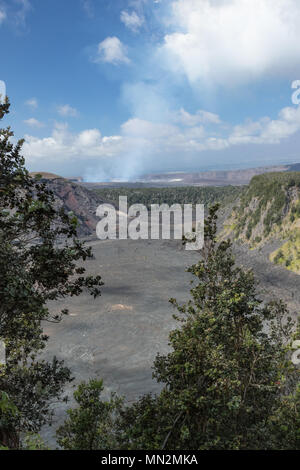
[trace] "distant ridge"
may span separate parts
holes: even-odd
[[[173,185],[205,185],[203,186],[212,185],[243,185],[248,184],[254,176],[271,172],[279,172],[300,171],[300,163],[292,164],[260,167],[244,169],[230,170],[216,170],[191,173],[181,172],[175,172],[145,175],[138,181],[145,183],[163,183]]]
[[[49,172],[31,172],[30,175],[32,176],[41,175],[43,179],[44,178],[50,180],[57,179],[61,179],[68,180],[72,182],[83,182],[83,177],[79,176],[73,177],[63,177],[59,175]]]
[[[50,180],[59,178],[60,179],[65,179],[65,178],[56,174],[49,172],[31,172],[30,175],[33,176],[41,175],[42,177],[43,178],[48,179]]]
[[[248,185],[253,177],[261,174],[273,172],[281,172],[300,171],[300,163],[293,163],[274,166],[267,166],[243,169],[227,170],[214,170],[194,172],[185,172],[183,171],[147,174],[135,180],[128,181],[116,180],[108,182],[82,182],[78,180],[79,183],[91,189],[95,189],[103,187],[129,187],[136,188],[140,187],[197,186],[207,186]]]

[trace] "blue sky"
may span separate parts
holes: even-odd
[[[300,108],[292,100],[292,82],[300,78],[300,1],[294,0],[0,0],[0,32],[1,54],[0,76],[12,104],[10,114],[4,123],[12,126],[17,138],[25,136],[24,154],[28,168],[34,171],[49,171],[68,176],[81,175],[88,180],[133,179],[150,172],[173,171],[194,171],[212,168],[249,167],[299,161],[300,125]]]

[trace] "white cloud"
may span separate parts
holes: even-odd
[[[281,110],[278,115],[278,119],[272,120],[267,117],[261,119],[255,122],[250,121],[242,125],[235,126],[231,134],[228,139],[229,145],[244,144],[277,144],[300,131],[300,107],[295,108],[287,107]]]
[[[74,134],[69,131],[67,123],[55,123],[54,129],[49,137],[40,138],[30,135],[25,135],[25,141],[23,149],[26,159],[29,164],[37,165],[45,159],[47,159],[48,164],[59,161],[63,158],[66,166],[70,161],[79,160],[84,162],[87,157],[91,158],[96,161],[100,158],[110,157],[120,151],[119,145],[122,140],[122,136],[101,137],[100,131],[96,129],[90,129],[82,131],[78,134]]]
[[[30,99],[29,99],[24,103],[28,106],[33,109],[36,109],[38,106],[38,102],[36,98],[32,98]]]
[[[233,84],[237,82],[253,80],[265,74],[283,74],[289,77],[289,73],[300,71],[299,61],[300,51],[300,0],[174,0],[171,4],[171,13],[168,18],[168,26],[172,26],[172,33],[165,35],[164,44],[161,50],[166,63],[175,73],[185,73],[191,83],[201,80],[210,84]]]
[[[58,106],[57,110],[60,115],[64,117],[77,117],[79,114],[79,112],[74,108],[67,104],[65,105]]]
[[[76,140],[76,144],[80,147],[90,147],[94,146],[101,145],[102,142],[101,135],[100,131],[97,129],[91,129],[89,130],[85,130],[80,133]]]
[[[201,123],[202,124],[219,124],[222,122],[221,121],[218,115],[213,113],[202,110],[198,110],[194,115],[189,113],[185,110],[182,107],[177,114],[173,117],[175,121],[187,126],[194,126]]]
[[[98,52],[95,62],[102,62],[111,63],[115,65],[122,63],[128,64],[130,61],[127,55],[127,47],[116,37],[108,37],[98,44]]]
[[[124,10],[123,10],[120,15],[120,19],[125,25],[129,29],[134,32],[138,32],[144,22],[144,17],[138,15],[134,10],[131,14]]]
[[[199,164],[201,153],[229,149],[239,146],[246,150],[251,145],[275,145],[287,141],[289,137],[300,133],[300,107],[288,107],[281,110],[275,120],[265,117],[255,121],[248,121],[236,126],[225,125],[218,116],[202,110],[193,115],[182,109],[172,114],[176,116],[188,116],[188,119],[178,123],[158,122],[136,118],[130,119],[121,126],[120,135],[102,136],[99,129],[86,129],[78,133],[70,132],[67,124],[57,122],[50,137],[39,138],[31,135],[25,135],[24,153],[28,164],[33,168],[39,170],[43,166],[54,171],[60,165],[64,168],[76,168],[83,174],[87,174],[87,167],[90,167],[89,178],[94,180],[98,178],[96,169],[101,169],[101,175],[108,174],[112,177],[125,177],[136,176],[147,167],[152,170],[154,160],[158,169],[165,161],[174,162],[178,170],[178,162],[184,163],[190,160],[195,165]],[[35,120],[31,119],[33,127]]]
[[[24,122],[25,124],[31,127],[39,128],[44,127],[44,124],[36,119],[34,118],[30,118],[26,120],[24,120]]]
[[[4,9],[2,8],[4,7],[0,7],[0,26],[3,23],[6,18],[6,13]]]

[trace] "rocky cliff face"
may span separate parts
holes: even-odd
[[[234,239],[258,249],[277,240],[280,246],[270,253],[270,260],[285,267],[300,275],[300,172],[289,172],[287,173],[272,173],[255,176],[233,209],[232,215],[226,220],[223,235],[232,235]]]
[[[73,212],[77,218],[79,223],[78,230],[78,237],[88,237],[94,235],[96,236],[96,226],[99,220],[96,216],[96,210],[98,206],[104,202],[103,200],[94,193],[79,184],[55,175],[44,173],[40,173],[42,177],[41,181],[46,182],[50,190],[52,190],[55,196],[57,208],[63,207],[66,212]]]

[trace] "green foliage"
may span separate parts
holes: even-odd
[[[205,229],[205,246],[202,252],[202,259],[188,270],[195,276],[195,282],[191,290],[191,300],[181,307],[173,298],[172,302],[180,313],[175,317],[182,325],[170,333],[171,352],[165,356],[158,355],[154,364],[154,377],[164,385],[160,395],[145,397],[135,404],[122,411],[120,439],[120,446],[124,449],[168,449],[172,450],[249,449],[294,448],[300,449],[299,438],[288,438],[299,435],[299,406],[294,417],[291,411],[298,398],[297,391],[298,371],[287,359],[288,350],[287,345],[291,337],[292,323],[282,302],[276,301],[264,305],[256,296],[256,285],[252,272],[235,266],[229,242],[216,243],[216,206],[210,212]],[[289,427],[289,435],[283,440],[281,428],[284,424]]]
[[[18,409],[11,400],[7,393],[0,390],[0,450],[9,450],[9,446],[15,446],[16,443],[18,443],[18,436],[11,429],[9,435],[8,439],[7,433],[3,431],[6,430],[10,427],[10,421],[11,417],[16,418],[18,414]]]
[[[269,429],[270,435],[270,439],[272,442],[272,447],[277,450],[300,450],[300,389],[299,385],[294,394],[283,397],[282,401],[272,417],[270,419]]]
[[[188,186],[186,187],[130,188],[120,187],[122,188],[103,188],[94,190],[97,194],[105,200],[110,201],[117,206],[119,202],[119,196],[127,196],[128,206],[139,203],[145,205],[149,210],[152,204],[166,204],[170,205],[175,204],[203,204],[207,206],[217,202],[224,204],[228,203],[234,200],[243,192],[244,188],[235,186],[215,187],[198,187]]]
[[[49,450],[49,448],[48,448],[39,434],[32,433],[28,433],[24,436],[20,445],[20,446],[22,450]],[[10,448],[6,446],[1,446],[1,442],[0,445],[0,450],[10,450]],[[12,441],[10,441],[11,446],[11,450],[15,448],[15,443]],[[18,440],[18,436],[16,436],[17,442]]]
[[[115,421],[124,400],[112,395],[109,401],[105,401],[101,400],[101,394],[103,390],[103,384],[101,380],[91,380],[87,383],[81,383],[73,395],[78,405],[76,409],[70,409],[67,411],[68,417],[64,424],[57,430],[57,442],[63,449],[70,450],[89,450],[106,449],[111,450],[116,448],[117,444],[115,430]]]
[[[284,266],[289,269],[299,274],[300,274],[300,236],[299,229],[294,232],[290,234],[289,240],[282,245],[277,251],[271,253],[270,258],[274,263]]]
[[[300,189],[300,172],[287,172],[283,173],[267,173],[253,177],[246,191],[241,194],[241,200],[240,205],[236,210],[237,215],[236,236],[238,237],[245,227],[247,227],[245,235],[248,240],[250,240],[254,229],[263,217],[264,231],[262,236],[266,237],[271,233],[275,226],[280,226],[288,210],[291,210],[291,221],[293,222],[300,215],[299,202],[295,206],[291,203],[289,190],[292,188]],[[256,200],[256,206],[254,210],[249,210],[249,206]]]
[[[53,316],[48,308],[48,302],[78,295],[86,288],[94,297],[100,295],[101,277],[84,276],[85,269],[79,265],[93,256],[91,250],[76,238],[76,225],[72,215],[68,215],[61,209],[56,210],[54,195],[39,178],[32,178],[24,166],[24,159],[20,154],[23,141],[19,141],[15,146],[11,141],[13,133],[8,129],[0,129],[0,340],[4,342],[6,354],[5,363],[0,366],[0,390],[6,393],[19,412],[15,414],[0,408],[0,441],[9,447],[16,447],[20,446],[19,437],[21,432],[37,432],[43,424],[51,422],[50,401],[60,397],[64,385],[71,380],[70,370],[55,358],[50,362],[39,360],[38,355],[46,345],[47,337],[43,332],[42,321],[58,322],[68,311],[63,309],[60,315]],[[7,99],[5,104],[0,105],[0,119],[9,111],[9,104]]]
[[[36,450],[49,450],[49,448],[48,448],[39,434],[29,433],[28,433],[23,440],[22,450],[31,450],[29,451]]]
[[[11,414],[16,415],[17,413],[17,409],[15,405],[11,402],[7,393],[2,391],[2,393],[0,390],[0,410],[2,414],[2,415],[8,412],[13,413]]]
[[[284,257],[282,250],[279,250],[274,259],[274,263],[277,264],[279,264]]]

